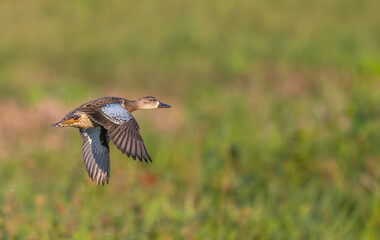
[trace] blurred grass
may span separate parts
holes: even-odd
[[[378,104],[380,100],[380,26],[377,1],[280,1],[171,1],[78,1],[52,2],[44,0],[23,2],[7,0],[0,2],[0,111],[4,112],[0,118],[0,190],[0,236],[5,239],[379,239],[380,191],[379,187],[380,125]],[[105,95],[117,95],[132,99],[151,94],[172,105],[172,109],[136,113],[146,145],[154,161],[151,165],[141,164],[128,159],[112,147],[111,152],[112,164],[110,185],[100,188],[89,181],[82,162],[80,137],[76,129],[50,130],[49,126],[79,104]]]

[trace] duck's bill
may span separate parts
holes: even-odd
[[[158,106],[158,108],[171,108],[171,106],[167,104],[165,104],[161,102],[160,102]]]

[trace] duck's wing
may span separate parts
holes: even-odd
[[[85,129],[80,129],[80,133],[83,141],[82,152],[86,169],[90,178],[98,184],[101,183],[103,186],[105,182],[108,184],[110,175],[110,152],[108,142],[109,144],[109,138],[107,134],[107,130],[101,126]]]
[[[141,162],[143,158],[147,163],[148,161],[152,162],[151,158],[147,150],[141,135],[139,132],[139,128],[138,124],[130,112],[118,103],[105,104],[107,105],[92,108],[92,110],[87,110],[87,115],[100,125],[107,129],[109,137],[113,141],[115,145],[121,152],[129,157],[131,156],[134,159],[138,158]]]

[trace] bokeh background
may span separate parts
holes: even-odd
[[[379,1],[337,0],[271,0],[267,1],[229,0],[94,1],[2,0],[0,7],[0,239],[325,239],[379,239],[380,235],[380,41]],[[120,96],[133,99],[148,95],[155,96],[173,107],[168,109],[134,112],[147,147],[154,162],[147,164],[129,159],[111,146],[111,177],[109,185],[102,187],[90,182],[84,167],[81,151],[81,139],[77,129],[50,129],[50,124],[59,120],[68,112],[83,103],[104,96]]]

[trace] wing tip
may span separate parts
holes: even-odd
[[[98,185],[105,186],[108,184],[109,184],[109,179],[108,175],[104,175],[99,177],[97,176],[90,177],[90,179]]]

